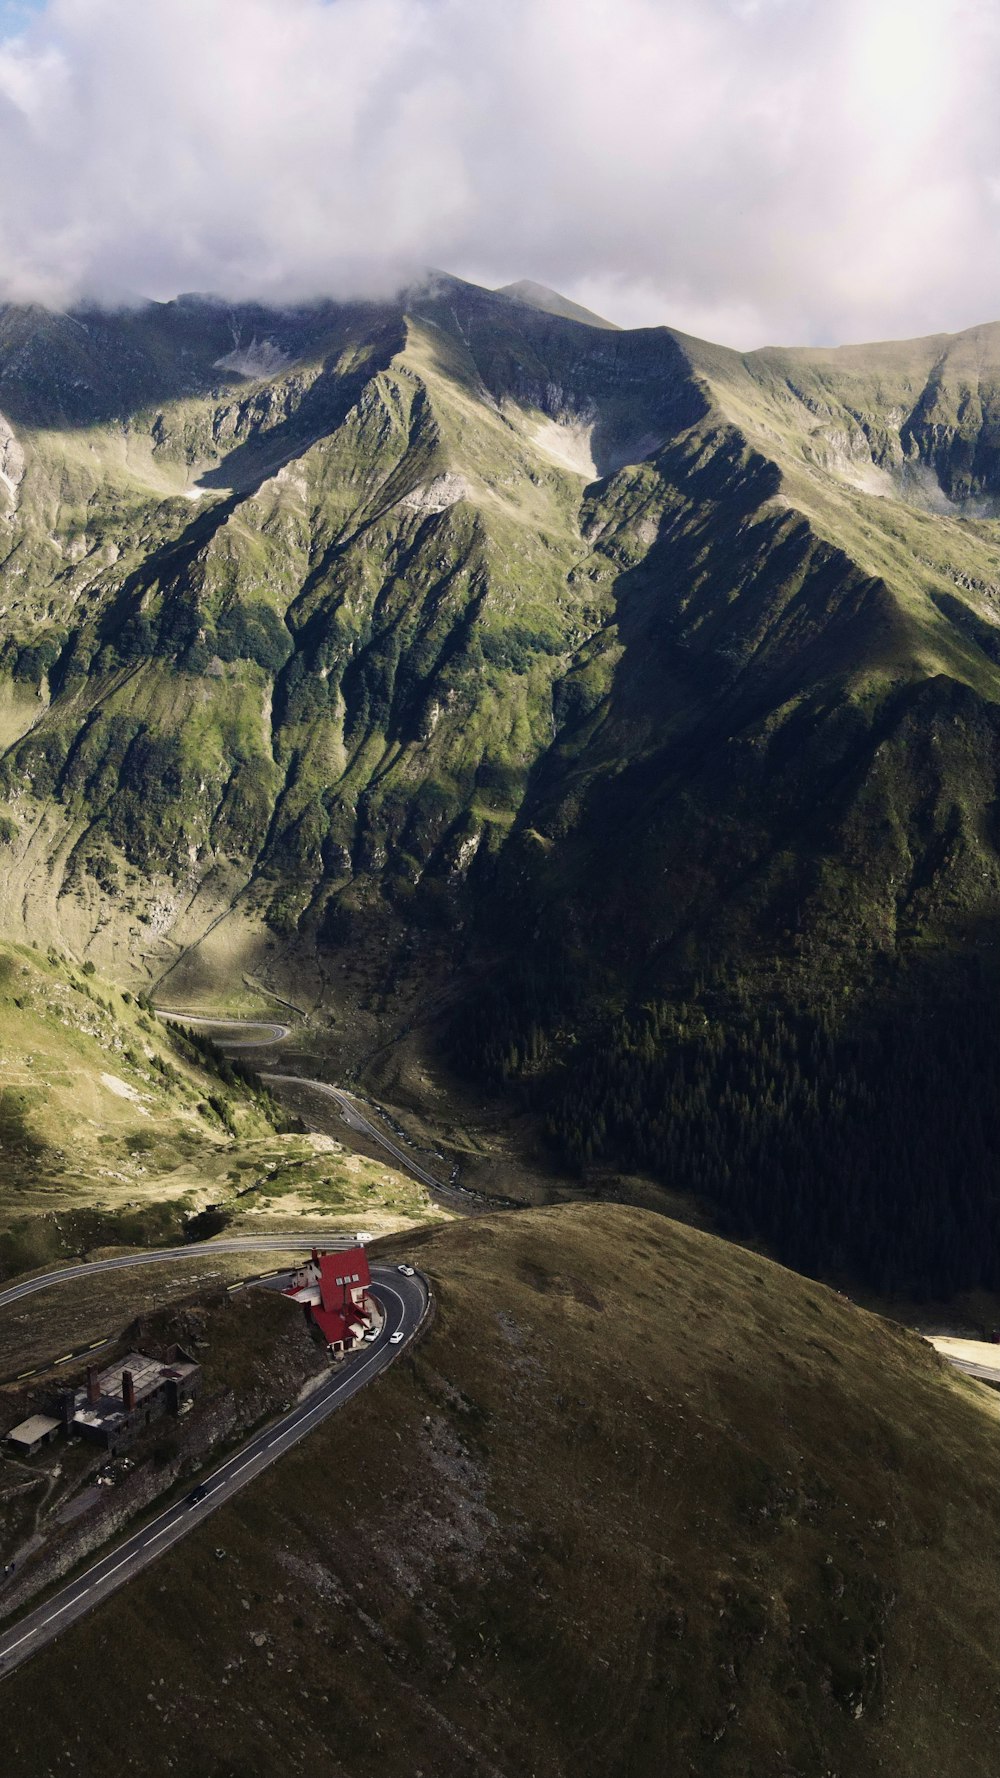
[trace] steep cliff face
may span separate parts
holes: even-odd
[[[990,502],[1000,488],[1000,326],[991,323],[956,335],[937,335],[914,341],[820,350],[767,349],[743,355],[688,341],[691,358],[721,395],[742,404],[750,424],[812,466],[838,468],[846,481],[863,493],[887,495],[945,516],[958,510],[971,516],[994,517]]]

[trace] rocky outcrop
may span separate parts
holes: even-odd
[[[24,450],[8,421],[0,413],[0,502],[5,501],[9,518],[16,512],[19,501],[21,486],[24,478],[26,463]]]

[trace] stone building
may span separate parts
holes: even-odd
[[[111,1452],[118,1452],[134,1442],[148,1425],[165,1415],[185,1413],[199,1389],[201,1374],[200,1367],[181,1348],[174,1346],[165,1361],[133,1352],[100,1373],[95,1366],[88,1367],[85,1387],[66,1391],[60,1402],[62,1424],[67,1433],[99,1444]]]

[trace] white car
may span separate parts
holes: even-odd
[[[402,1329],[398,1329],[390,1335],[389,1343],[396,1344],[401,1343],[404,1338],[404,1333]]]
[[[406,1276],[411,1277],[415,1275],[413,1267],[405,1263],[401,1263],[397,1265],[397,1271]]]

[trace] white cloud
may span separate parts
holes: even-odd
[[[164,297],[185,288],[273,298],[386,291],[431,263],[491,282],[539,278],[627,323],[664,321],[738,343],[864,337],[957,327],[999,315],[1000,33],[992,0],[595,0],[155,0],[51,0],[19,36],[0,44],[0,289],[9,297],[61,301],[133,290]]]

